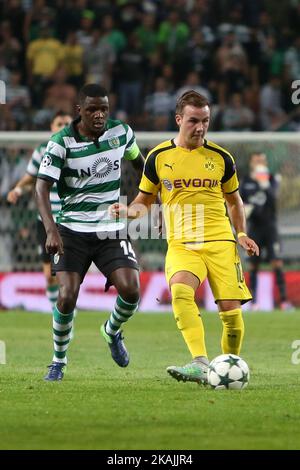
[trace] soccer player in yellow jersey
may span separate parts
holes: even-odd
[[[172,305],[177,325],[182,334],[193,360],[183,367],[171,366],[167,368],[168,373],[177,380],[205,383],[208,361],[202,320],[195,302],[195,290],[207,277],[218,307],[220,318],[223,324],[223,331],[221,343],[223,353],[240,353],[244,332],[241,304],[251,300],[251,295],[246,285],[237,248],[237,243],[245,249],[249,255],[258,255],[259,249],[255,242],[247,236],[243,203],[239,194],[239,187],[234,160],[228,151],[205,139],[210,119],[210,109],[205,97],[192,90],[183,94],[177,102],[175,119],[180,131],[175,139],[161,143],[150,152],[147,158],[139,188],[140,192],[129,207],[114,203],[110,208],[111,216],[121,216],[126,214],[128,218],[136,218],[142,216],[155,201],[158,193],[160,193],[166,225],[168,244],[165,272],[172,294]],[[225,204],[236,234],[234,237]]]

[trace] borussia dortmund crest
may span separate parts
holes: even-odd
[[[120,144],[119,138],[118,137],[115,137],[108,139],[108,145],[112,148],[118,148]]]
[[[215,165],[212,160],[208,159],[207,160],[204,166],[205,166],[205,169],[209,171],[213,171],[215,169]]]

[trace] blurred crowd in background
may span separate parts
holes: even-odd
[[[173,116],[176,98],[186,90],[192,88],[207,96],[212,106],[212,131],[275,131],[280,130],[297,131],[300,127],[300,111],[292,101],[292,82],[300,78],[300,0],[198,0],[0,0],[0,78],[7,84],[7,104],[1,107],[0,130],[48,130],[49,121],[56,110],[61,109],[74,114],[78,89],[86,82],[96,82],[105,86],[109,92],[112,117],[125,120],[137,130],[172,131],[175,125]]]
[[[7,103],[0,108],[0,131],[37,130],[49,131],[50,120],[57,110],[62,110],[75,116],[78,90],[87,82],[95,82],[106,86],[109,94],[111,118],[126,120],[136,131],[175,131],[174,111],[176,100],[184,91],[191,88],[207,96],[211,104],[212,118],[210,129],[214,131],[300,131],[300,107],[292,98],[294,80],[300,80],[300,0],[155,0],[0,0],[0,79],[6,83]],[[2,271],[34,270],[40,268],[35,237],[36,207],[30,193],[15,206],[7,204],[7,193],[24,174],[32,148],[23,148],[21,143],[14,146],[0,146],[0,206],[1,210],[0,257]],[[284,258],[294,263],[299,259],[299,198],[300,178],[299,145],[297,141],[280,142],[269,140],[259,142],[234,139],[228,147],[237,158],[240,177],[246,174],[248,158],[252,151],[266,152],[272,172],[281,174],[280,192],[278,201],[280,226],[285,236]],[[139,243],[138,248],[142,269],[160,269],[164,261],[162,240],[147,240],[147,244]],[[125,167],[123,174],[126,192],[131,197],[136,192],[137,182]],[[145,155],[148,149],[142,148]]]

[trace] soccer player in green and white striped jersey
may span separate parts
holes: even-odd
[[[27,167],[26,174],[20,179],[12,190],[8,194],[7,199],[11,204],[16,204],[18,200],[24,193],[31,192],[35,185],[40,165],[48,143],[46,142],[39,145],[33,152]],[[46,280],[46,294],[53,308],[56,303],[58,295],[58,289],[56,277],[51,275],[51,270],[50,255],[45,251],[46,233],[42,221],[38,214],[37,227],[38,248],[43,265],[43,270]],[[51,120],[50,127],[51,133],[55,133],[61,130],[64,126],[69,125],[72,120],[72,117],[64,111],[57,111]],[[51,211],[55,221],[61,207],[61,203],[57,191],[56,185],[52,186],[50,194]]]
[[[44,380],[54,381],[63,379],[64,370],[67,360],[66,356],[72,325],[73,313],[81,284],[92,261],[105,276],[110,284],[114,285],[118,293],[114,308],[108,320],[101,328],[101,333],[110,347],[112,358],[121,367],[126,367],[129,362],[129,356],[125,346],[120,328],[123,323],[129,320],[137,309],[139,298],[139,280],[138,265],[129,238],[121,232],[126,223],[110,219],[108,212],[109,205],[119,201],[122,158],[130,160],[137,171],[141,174],[144,164],[144,160],[137,145],[133,131],[128,125],[121,121],[109,119],[109,104],[106,90],[97,84],[87,84],[80,90],[78,108],[79,116],[70,125],[51,137],[39,170],[36,188],[37,203],[47,233],[46,250],[54,256],[52,265],[59,282],[59,295],[53,318],[54,357]],[[51,211],[49,199],[50,189],[57,182],[58,193],[62,203],[56,226]]]

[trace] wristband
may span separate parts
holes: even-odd
[[[21,196],[23,193],[23,189],[20,187],[15,187],[14,190],[17,194],[19,196]]]
[[[248,235],[244,232],[240,232],[237,234],[237,238],[243,237],[247,237]]]

